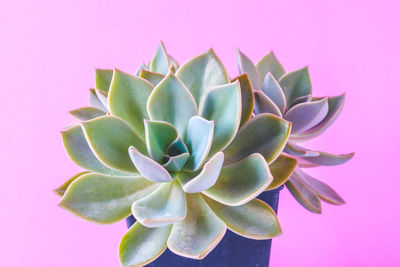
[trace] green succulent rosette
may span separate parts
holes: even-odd
[[[321,166],[332,166],[345,163],[353,157],[354,153],[337,155],[305,148],[297,144],[321,135],[337,118],[343,109],[345,94],[332,97],[312,97],[312,87],[309,72],[307,67],[287,73],[272,52],[263,57],[256,65],[244,54],[238,49],[237,57],[240,76],[237,78],[252,88],[254,95],[254,114],[273,114],[292,123],[292,128],[289,140],[282,155],[289,155],[297,160],[297,164],[293,166],[294,170],[289,176],[285,184],[291,193],[302,206],[314,213],[321,213],[321,200],[331,204],[340,205],[346,202],[328,185],[312,177],[305,172],[301,168]]]
[[[161,42],[150,64],[143,64],[134,76],[116,69],[112,70],[96,69],[96,87],[89,92],[91,106],[70,111],[79,122],[61,132],[65,149],[72,160],[86,171],[77,174],[55,191],[62,196],[60,206],[87,220],[104,224],[115,223],[133,214],[137,221],[122,238],[119,251],[122,266],[143,266],[159,257],[167,247],[177,255],[195,259],[202,259],[216,246],[223,237],[227,228],[240,235],[253,239],[269,239],[281,234],[281,228],[274,212],[267,204],[255,197],[264,191],[275,188],[283,184],[290,173],[285,162],[297,162],[292,158],[280,155],[288,140],[292,124],[273,114],[262,114],[252,117],[254,101],[252,91],[237,80],[231,82],[221,62],[212,49],[190,60],[181,66],[169,55]]]

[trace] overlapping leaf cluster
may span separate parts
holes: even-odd
[[[211,49],[180,66],[167,52],[161,43],[150,64],[143,64],[134,76],[119,70],[96,69],[96,87],[90,90],[90,107],[81,108],[70,112],[79,121],[62,132],[63,143],[70,158],[86,171],[73,177],[56,190],[62,197],[60,206],[87,220],[105,224],[120,221],[133,214],[137,221],[123,237],[120,246],[120,259],[123,266],[142,266],[156,259],[167,247],[173,252],[182,256],[197,259],[204,258],[221,240],[227,228],[236,233],[252,239],[268,239],[280,234],[281,230],[275,214],[268,205],[255,197],[264,191],[279,187],[288,179],[297,163],[295,158],[280,154],[287,144],[292,124],[281,118],[282,114],[259,112],[259,102],[256,97],[255,106],[257,115],[253,116],[254,99],[252,85],[242,76],[230,81],[223,65]]]
[[[253,64],[251,60],[239,50],[238,53],[238,63],[239,71],[242,75],[241,79],[251,86],[254,92],[254,114],[261,114],[270,113],[280,117],[292,123],[291,135],[284,151],[298,160],[297,166],[287,182],[286,186],[299,203],[312,212],[321,213],[321,200],[337,205],[344,204],[344,200],[329,186],[305,173],[301,168],[321,166],[332,166],[342,164],[351,159],[354,153],[338,155],[313,150],[301,147],[298,143],[309,140],[320,135],[336,120],[343,108],[345,96],[344,94],[333,97],[312,97],[312,88],[309,73],[307,67],[287,73],[272,52],[263,57],[257,64]]]

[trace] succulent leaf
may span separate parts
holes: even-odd
[[[71,183],[78,178],[83,175],[89,173],[88,171],[83,171],[85,172],[81,172],[75,175],[69,179],[63,184],[54,190],[55,193],[60,196],[63,196],[65,192]]]
[[[87,141],[91,149],[96,156],[104,165],[117,170],[136,173],[137,171],[130,158],[128,152],[128,148],[133,145],[143,153],[146,153],[146,145],[125,121],[117,117],[111,116],[103,116],[85,122],[81,122],[81,126],[84,132]]]
[[[272,51],[269,53],[260,60],[256,65],[256,67],[258,71],[261,82],[265,81],[265,79],[264,79],[269,72],[276,78],[274,79],[279,79],[281,76],[285,74],[285,70],[277,59],[274,53]]]
[[[122,239],[119,248],[119,255],[120,261],[123,267],[143,266],[150,263],[160,256],[164,252],[167,247],[167,241],[173,225],[162,226],[164,227],[150,228],[146,227],[137,222],[127,231],[127,232]]]
[[[223,150],[234,138],[240,125],[241,115],[241,94],[238,81],[224,85],[218,86],[210,90],[201,103],[199,109],[199,114],[206,119],[214,122],[215,127],[213,140],[209,155],[212,155],[219,151]]]
[[[131,214],[131,206],[133,202],[147,195],[156,189],[159,186],[150,182],[142,177],[114,177],[97,174],[89,173],[81,176],[73,182],[69,186],[62,199],[60,206],[87,220],[105,224],[113,223],[122,220]]]
[[[263,88],[262,90],[275,104],[278,107],[283,115],[286,110],[286,98],[282,88],[281,87],[278,82],[271,73],[267,73],[263,81]]]
[[[296,98],[312,94],[311,83],[308,69],[309,68],[305,67],[298,70],[284,74],[279,80],[280,85],[281,85],[286,97],[286,102],[288,106],[293,102]]]
[[[289,191],[300,204],[305,208],[310,211],[314,213],[320,214],[321,212],[321,204],[320,200],[318,196],[300,177],[295,174],[297,173],[293,173],[289,180],[285,183],[285,184]]]
[[[126,121],[134,130],[138,136],[144,140],[145,133],[144,132],[144,128],[143,119],[149,119],[146,107],[146,103],[153,89],[152,84],[145,80],[136,76],[130,75],[119,70],[115,69],[113,78],[109,94],[109,106],[111,114],[119,117]]]
[[[320,198],[321,199],[331,204],[338,205],[346,204],[345,203],[345,202],[331,187],[324,183],[312,177],[303,171],[299,168],[296,169],[296,174],[303,179],[303,180]]]
[[[89,89],[89,102],[92,107],[99,109],[105,112],[107,112],[107,108],[106,108],[97,96],[95,89]]]
[[[309,150],[305,148],[299,146],[294,143],[290,142],[288,142],[285,147],[283,151],[291,155],[301,157],[312,157],[319,156],[319,152],[317,151]]]
[[[299,135],[295,136],[294,140],[299,142],[301,141],[305,141],[316,137],[322,134],[337,118],[340,114],[344,106],[345,94],[343,94],[338,96],[332,97],[328,97],[328,106],[329,106],[327,115],[325,117],[320,123],[303,134]]]
[[[147,196],[137,201],[132,204],[132,213],[138,222],[147,227],[158,227],[182,221],[186,216],[187,209],[186,208],[186,199],[185,194],[176,179],[173,181],[168,183],[164,183],[157,189]]]
[[[168,55],[169,59],[170,65],[171,70],[174,72],[179,68],[179,65],[176,59],[170,55]]]
[[[277,158],[284,148],[289,137],[291,126],[290,122],[288,122],[272,114],[259,114],[250,120],[242,127],[241,127],[232,143],[224,150],[225,158],[225,165],[239,161],[254,153],[259,153],[264,156],[268,163],[272,162]]]
[[[237,58],[238,62],[239,72],[241,74],[247,73],[251,83],[253,89],[256,90],[260,90],[261,88],[260,78],[256,67],[250,59],[238,49],[237,52]]]
[[[172,177],[166,169],[157,162],[139,152],[135,147],[131,146],[129,149],[129,155],[133,163],[142,176],[151,181],[158,183],[162,183],[172,181]]]
[[[176,130],[173,125],[167,122],[159,121],[151,121],[145,120],[144,124],[145,126],[145,136],[148,153],[156,162],[162,163],[168,147],[172,143],[177,139],[178,135]]]
[[[183,221],[174,224],[167,243],[170,250],[176,254],[182,256],[195,259],[202,259],[207,256],[222,239],[226,231],[226,226],[222,220],[218,218],[207,204],[200,194],[187,194],[187,207],[188,213],[186,217]]]
[[[254,99],[253,90],[247,73],[245,73],[241,75],[232,80],[232,82],[239,81],[240,88],[241,92],[242,108],[241,116],[240,125],[241,126],[247,122],[250,118],[253,112],[254,104]]]
[[[177,130],[180,137],[183,138],[186,136],[186,132],[189,120],[193,116],[197,114],[197,107],[192,95],[182,82],[171,72],[154,88],[154,89],[147,102],[147,109],[151,119],[154,120],[166,121],[174,125]]]
[[[142,70],[144,70],[148,71],[149,70],[145,63],[141,63],[141,64],[137,70],[136,73],[137,76],[139,76]]]
[[[311,102],[307,102],[298,104],[287,111],[283,117],[284,119],[292,122],[292,134],[302,133],[310,129],[315,126],[323,120],[327,114],[328,110],[328,105],[327,98]]]
[[[257,114],[266,113],[270,113],[275,115],[282,118],[282,114],[279,108],[264,92],[260,91],[254,91],[254,113]]]
[[[109,69],[95,69],[95,85],[96,89],[100,89],[106,92],[110,91],[109,90],[113,74],[113,70]]]
[[[228,228],[237,234],[249,238],[258,240],[269,239],[281,235],[281,228],[275,213],[269,205],[258,199],[254,199],[244,205],[238,206],[227,206],[204,196],[204,198],[210,207],[220,219],[224,221]]]
[[[261,154],[255,153],[236,163],[222,168],[219,178],[213,187],[203,192],[206,196],[226,205],[233,206],[239,206],[248,202],[257,196],[269,186],[273,179],[272,174],[271,174],[267,163]]]
[[[197,104],[199,104],[202,97],[207,94],[209,90],[217,86],[225,84],[229,82],[229,78],[227,73],[222,63],[216,55],[212,49],[211,49],[206,52],[190,60],[184,64],[177,70],[176,75],[186,86],[190,91],[195,99]]]
[[[105,108],[107,110],[109,110],[108,102],[107,97],[108,97],[108,93],[100,89],[94,89],[95,92],[97,97],[101,103]]]
[[[75,118],[80,121],[85,121],[90,120],[94,118],[106,115],[106,114],[107,113],[102,110],[92,107],[85,107],[81,108],[70,111],[70,114]]]
[[[164,164],[163,165],[164,168],[171,172],[180,172],[183,168],[188,160],[190,156],[191,155],[187,152],[185,152],[181,154],[175,156],[169,157],[168,161]]]
[[[340,165],[345,163],[351,159],[354,155],[354,153],[343,154],[339,154],[337,155],[324,152],[318,151],[319,155],[314,157],[304,157],[303,160],[307,162],[309,162],[316,165],[325,166],[331,166]]]
[[[94,154],[89,146],[82,129],[80,126],[75,126],[61,132],[63,142],[65,150],[74,163],[83,168],[90,171],[103,174],[114,176],[119,176],[132,175],[109,168],[102,163]]]
[[[214,122],[206,120],[198,116],[194,116],[189,121],[186,139],[186,144],[189,151],[191,155],[185,166],[185,170],[197,171],[202,165],[206,159],[210,150],[212,143],[214,131]]]
[[[194,176],[190,174],[185,172],[180,174],[177,178],[182,185],[184,191],[188,193],[196,193],[204,191],[212,187],[216,182],[220,174],[223,165],[224,157],[223,152],[218,152],[207,162],[205,164],[203,168],[200,173]]]
[[[161,41],[154,56],[151,62],[150,63],[150,71],[163,74],[164,76],[168,73],[170,62],[169,63],[169,58],[164,45]]]
[[[282,154],[273,162],[273,163],[269,165],[270,170],[273,177],[273,180],[266,190],[272,190],[277,188],[284,184],[290,177],[295,169],[295,168],[297,164],[297,160],[296,159],[286,155]]]
[[[145,70],[141,70],[140,74],[139,76],[144,79],[150,82],[153,86],[157,86],[161,81],[161,80],[165,78],[166,77],[162,74]]]
[[[290,109],[295,106],[301,103],[310,102],[312,100],[312,96],[310,95],[304,95],[306,96],[301,96],[293,100],[292,103],[286,108]],[[321,99],[317,99],[320,100],[324,98],[319,98]]]

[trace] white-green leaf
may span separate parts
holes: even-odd
[[[289,137],[291,127],[290,123],[272,114],[259,114],[250,120],[244,125],[241,127],[232,143],[224,150],[225,158],[225,165],[239,161],[254,153],[259,153],[264,156],[268,163],[273,162],[280,154],[284,148]]]
[[[107,167],[96,157],[89,146],[82,129],[80,126],[75,126],[61,132],[64,147],[67,153],[74,163],[81,167],[85,169],[93,172],[100,173],[113,176],[119,176],[132,175],[130,174],[124,173]]]
[[[279,80],[280,85],[281,85],[286,97],[286,102],[288,107],[296,98],[312,94],[312,90],[310,78],[307,66],[298,70],[284,74]]]
[[[95,85],[97,89],[100,89],[106,92],[110,91],[109,90],[113,74],[113,70],[111,69],[95,69]]]
[[[139,152],[135,147],[131,146],[129,149],[129,155],[136,168],[142,176],[151,181],[159,183],[172,181],[172,177],[166,169],[157,162]]]
[[[100,89],[94,89],[95,92],[97,97],[101,103],[105,108],[107,110],[109,110],[108,99],[108,93]]]
[[[205,197],[204,198],[210,207],[220,219],[224,221],[228,228],[235,233],[248,238],[258,240],[269,239],[281,235],[281,228],[275,213],[271,207],[259,199],[254,199],[244,205],[238,206],[227,206],[217,202],[209,198]]]
[[[83,171],[85,172],[81,172],[75,175],[69,179],[63,184],[57,188],[53,190],[57,195],[62,196],[63,196],[65,192],[71,183],[81,176],[90,172],[86,171]]]
[[[84,107],[82,108],[81,108],[70,111],[70,114],[75,118],[80,121],[85,121],[98,117],[106,115],[106,114],[107,113],[102,110],[92,107]]]
[[[154,228],[148,228],[136,222],[127,232],[122,239],[119,248],[119,258],[123,267],[143,266],[149,264],[161,255],[167,247],[167,241],[171,231],[172,225]]]
[[[272,174],[271,174],[267,163],[262,155],[256,153],[249,156],[243,160],[231,165],[223,167],[218,179],[214,186],[202,193],[207,196],[223,204],[231,206],[239,206],[244,204],[256,197],[267,188],[273,179]]]
[[[132,208],[132,213],[138,222],[147,227],[158,227],[178,222],[184,219],[186,215],[186,199],[185,194],[177,181],[175,181],[168,183],[164,183],[156,190],[147,196],[133,203]]]
[[[201,192],[208,189],[213,186],[216,182],[220,174],[224,159],[224,155],[223,152],[218,152],[205,164],[201,172],[194,177],[188,173],[182,173],[177,177],[183,187],[183,190],[188,193],[196,193]]]
[[[95,89],[89,89],[89,102],[92,107],[99,109],[105,112],[107,112],[107,108],[106,108],[97,96]]]
[[[163,74],[166,75],[169,69],[170,61],[169,63],[169,58],[164,45],[161,41],[154,56],[150,63],[150,71]]]
[[[262,58],[256,65],[256,67],[258,71],[261,82],[263,81],[268,72],[272,73],[273,76],[277,79],[278,79],[283,75],[284,75],[285,71],[284,69],[272,51],[271,52]]]
[[[128,152],[128,148],[133,145],[143,153],[146,153],[146,145],[126,123],[120,118],[112,116],[103,116],[85,122],[81,122],[81,125],[87,140],[91,149],[98,159],[105,165],[114,169],[126,172],[132,172],[136,173],[137,171],[130,158]]]
[[[250,59],[238,49],[237,52],[237,57],[239,72],[240,74],[247,73],[249,77],[253,90],[260,90],[261,88],[260,78],[256,67]]]
[[[186,217],[183,221],[174,224],[169,238],[167,243],[170,250],[176,254],[184,257],[196,259],[202,259],[207,256],[222,239],[226,231],[226,227],[223,221],[217,217],[201,196],[200,194],[187,194],[187,207],[188,213]]]
[[[112,223],[122,220],[131,214],[131,206],[133,202],[147,195],[156,189],[158,185],[152,183],[142,177],[114,177],[91,173],[83,175],[71,183],[64,195],[60,204],[60,206],[87,220],[105,224]]]
[[[250,119],[252,114],[253,114],[254,104],[254,99],[253,90],[247,73],[246,73],[239,76],[232,80],[232,82],[238,81],[240,86],[241,94],[241,100],[242,106],[240,126],[244,124]]]
[[[174,125],[177,130],[180,137],[183,138],[186,136],[186,132],[189,120],[193,116],[197,114],[197,107],[192,95],[182,82],[171,72],[154,88],[154,89],[148,100],[147,105],[148,114],[152,120],[166,121]]]
[[[109,107],[111,114],[122,118],[132,127],[138,136],[144,140],[145,133],[144,132],[144,125],[143,120],[149,118],[147,113],[146,104],[149,97],[153,89],[152,84],[145,80],[137,76],[133,76],[116,69],[115,69],[110,91],[109,94]]]
[[[179,68],[176,73],[177,77],[183,82],[190,91],[195,99],[197,104],[199,104],[202,97],[208,93],[208,91],[216,86],[228,83],[229,79],[228,75],[222,63],[216,55],[212,49],[190,60]]]
[[[162,74],[145,70],[141,70],[140,74],[139,76],[144,79],[150,82],[153,86],[157,86],[160,82],[165,76]]]
[[[173,125],[167,122],[159,121],[149,121],[145,120],[145,133],[147,149],[150,156],[156,161],[160,163],[164,160],[164,157],[167,151],[167,148],[177,139],[178,135],[176,130]]]
[[[206,120],[198,116],[194,116],[189,121],[186,139],[186,145],[190,153],[190,157],[185,165],[185,169],[192,171],[197,171],[202,165],[206,159],[210,150],[212,143],[214,131],[214,122]]]
[[[212,155],[219,151],[223,150],[228,145],[232,142],[237,132],[240,125],[241,115],[241,94],[238,81],[236,82],[216,87],[209,91],[201,103],[199,109],[199,114],[205,119],[214,121],[214,135],[212,144],[209,155]]]
[[[184,153],[174,156],[169,156],[168,161],[164,164],[163,165],[165,168],[166,169],[171,172],[180,172],[183,168],[190,156],[191,155],[187,152],[184,152]]]

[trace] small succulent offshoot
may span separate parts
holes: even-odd
[[[313,97],[309,72],[307,67],[287,73],[272,52],[263,57],[256,65],[244,54],[239,49],[237,54],[239,73],[243,74],[236,79],[243,81],[240,83],[250,87],[254,93],[254,114],[273,114],[292,123],[292,128],[289,140],[284,150],[285,153],[297,159],[298,163],[293,173],[285,184],[291,193],[302,206],[314,213],[321,213],[321,200],[331,204],[340,205],[345,203],[343,199],[329,186],[305,173],[302,168],[321,166],[332,166],[345,163],[353,157],[354,153],[336,155],[301,147],[298,143],[306,141],[321,135],[337,118],[343,109],[345,95],[330,97]]]
[[[89,90],[90,106],[70,111],[78,122],[61,132],[65,149],[71,159],[85,170],[71,178],[55,191],[62,197],[60,206],[89,221],[104,224],[114,223],[123,220],[132,214],[136,221],[123,237],[118,250],[122,266],[143,266],[155,260],[167,247],[177,255],[195,259],[202,259],[216,246],[223,237],[227,228],[238,234],[251,239],[268,239],[281,235],[281,229],[275,213],[267,204],[256,198],[261,192],[281,186],[291,175],[297,163],[293,157],[281,154],[287,143],[291,129],[291,123],[279,113],[270,114],[262,113],[252,117],[254,103],[253,90],[239,79],[231,82],[225,68],[212,49],[190,60],[181,66],[169,55],[161,42],[150,64],[142,64],[136,74],[132,75],[119,70],[97,69],[95,88]],[[291,136],[305,139],[307,135],[302,132]],[[259,101],[255,97],[257,109]]]

